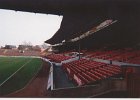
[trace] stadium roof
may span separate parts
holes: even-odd
[[[39,13],[54,14],[59,15],[63,15],[63,19],[60,28],[52,38],[46,41],[47,43],[54,44],[60,43],[64,40],[68,40],[78,36],[79,33],[84,33],[88,31],[95,26],[99,25],[99,24],[108,19],[118,20],[118,22],[108,29],[102,30],[104,31],[96,32],[99,34],[95,34],[94,38],[96,38],[96,43],[105,41],[103,42],[109,41],[110,43],[113,39],[114,42],[118,41],[120,42],[124,41],[126,42],[135,41],[139,42],[140,40],[139,34],[140,32],[140,27],[139,29],[140,23],[140,1],[138,0],[0,0],[0,8],[5,9],[9,9],[19,11],[25,11]],[[94,40],[92,38],[88,40],[90,41]],[[104,33],[106,34],[101,34]]]
[[[80,12],[84,12],[96,10],[97,8],[102,9],[109,8],[113,6],[114,5],[121,6],[125,6],[125,8],[127,8],[126,6],[130,6],[139,5],[140,1],[138,0],[0,0],[0,8],[6,9],[10,9],[20,11],[25,11],[38,13],[42,13],[53,14],[62,15],[66,13]]]

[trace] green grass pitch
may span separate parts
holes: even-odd
[[[38,58],[21,57],[0,57],[0,95],[5,95],[16,91],[23,88],[25,86],[29,83],[29,82],[39,70],[42,66],[41,67],[42,63],[42,60]]]

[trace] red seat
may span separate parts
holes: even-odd
[[[96,80],[96,79],[83,72],[80,74],[87,79],[91,82],[97,81]]]
[[[93,73],[88,71],[86,73],[97,80],[100,80],[101,78]]]
[[[95,69],[96,71],[108,77],[112,75],[100,69]]]
[[[96,73],[94,74],[102,78],[107,78],[107,76],[96,71],[90,70],[92,73]]]
[[[114,72],[119,73],[122,71],[113,67],[108,67],[110,66],[106,67],[105,68]]]
[[[78,75],[74,74],[73,79],[79,86],[86,84],[85,81],[86,80],[84,80]]]
[[[104,67],[99,69],[103,70],[102,71],[106,72],[109,76],[114,76],[112,75],[117,74],[115,71],[109,70]]]
[[[78,72],[77,76],[86,84],[89,84],[91,82],[89,80],[84,77],[80,74]]]

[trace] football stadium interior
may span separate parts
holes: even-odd
[[[140,54],[140,12],[140,0],[26,0],[0,0],[0,9],[9,9],[19,11],[25,11],[29,12],[62,15],[63,18],[60,29],[56,32],[54,36],[44,42],[51,44],[50,48],[45,51],[45,54],[40,57],[36,56],[32,61],[31,57],[18,59],[17,64],[21,63],[20,68],[25,63],[24,70],[21,70],[21,73],[17,72],[15,76],[12,78],[9,78],[9,82],[4,81],[3,84],[4,77],[1,78],[0,83],[0,96],[21,97],[61,97],[80,98],[82,97],[87,98],[91,97],[92,98],[139,98],[140,96]],[[28,88],[17,91],[19,89],[18,85],[16,88],[17,93],[8,94],[15,89],[14,87],[17,81],[13,79],[18,76],[18,74],[21,74],[21,79],[24,79],[24,82],[19,86],[23,87],[24,84],[34,76],[36,78],[41,77],[42,80],[34,80],[41,82],[39,86],[31,83],[32,87],[33,88]],[[0,58],[4,62],[0,63],[6,66],[5,62],[12,61],[8,58]],[[34,91],[39,91],[35,93],[37,94],[27,94],[28,89],[29,89],[31,93]],[[8,74],[12,73],[18,67],[10,70]],[[27,78],[23,75],[27,74],[32,74]],[[41,64],[48,66],[47,69],[45,66],[40,68]],[[29,69],[25,69],[28,67],[26,66],[34,66]],[[40,62],[39,58],[41,58],[44,63]],[[34,75],[39,71],[39,75]],[[15,84],[11,88],[10,84]],[[25,70],[29,70],[29,71],[24,72]],[[5,51],[0,51],[2,53]],[[0,69],[4,70],[3,68]]]

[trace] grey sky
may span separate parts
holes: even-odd
[[[37,44],[41,44],[46,40],[52,37],[56,31],[60,28],[60,25],[62,20],[62,16],[52,15],[42,14],[38,14],[26,12],[22,12],[9,10],[4,10],[0,9],[0,46],[4,46],[6,44],[10,44],[17,45],[21,44],[25,41],[28,42],[30,41],[33,45]]]

